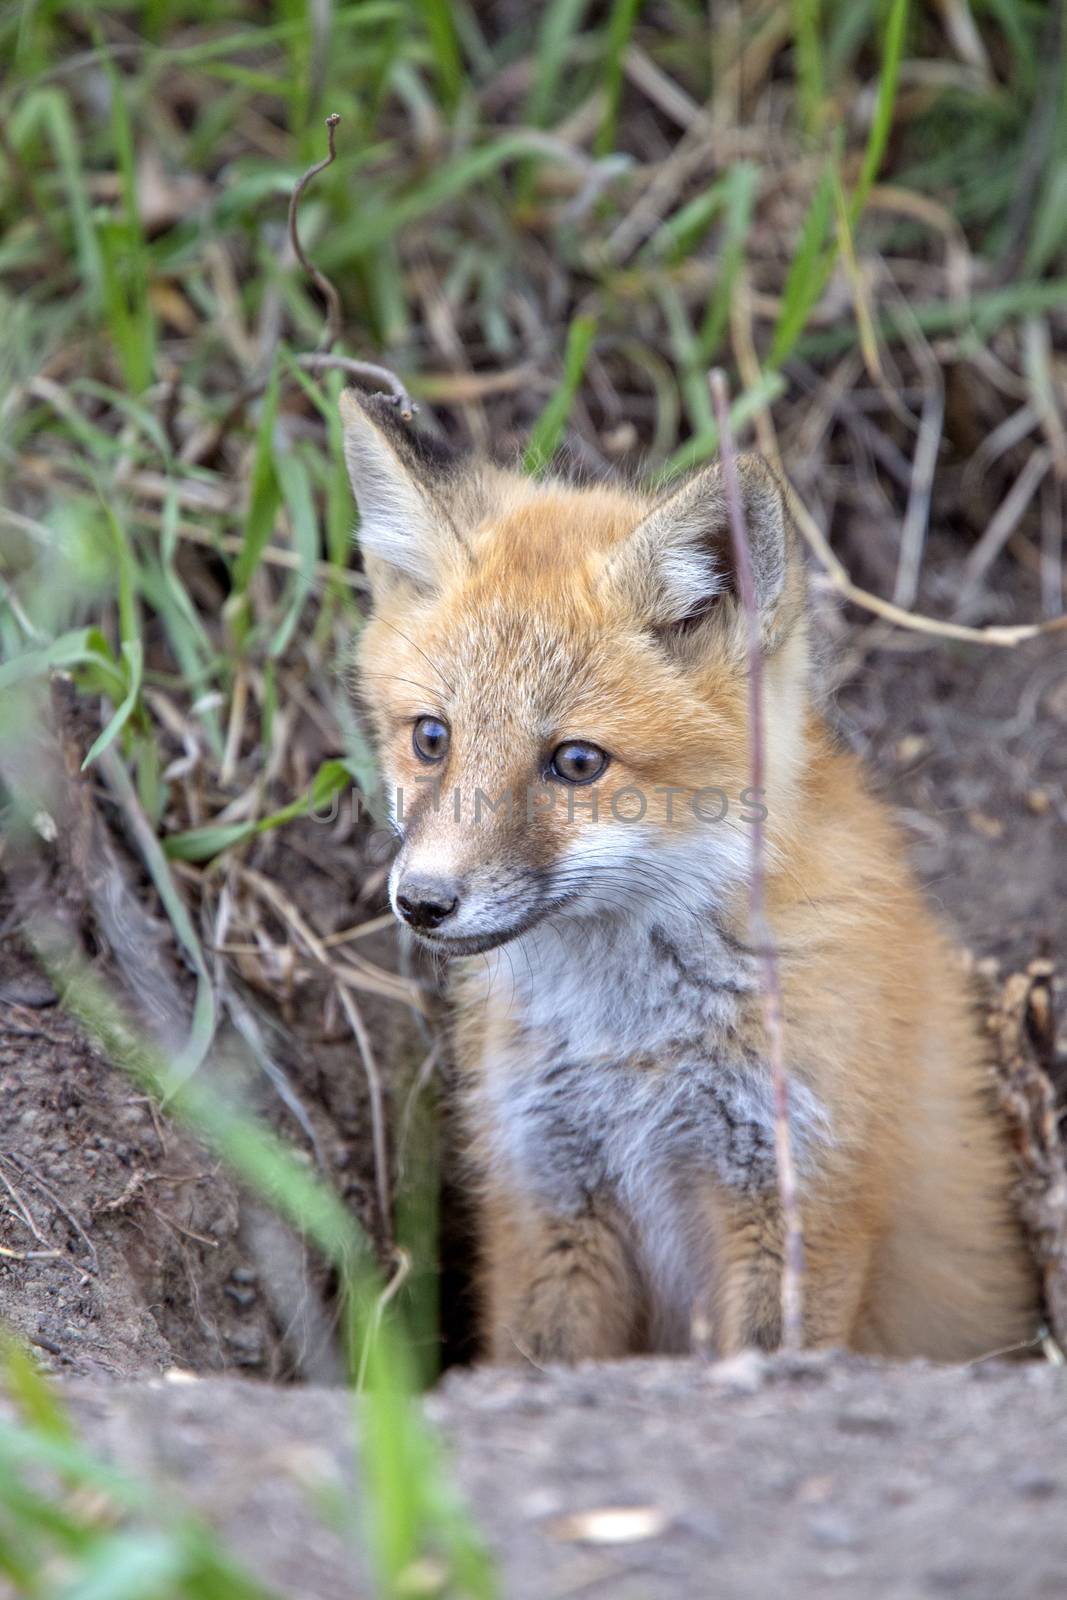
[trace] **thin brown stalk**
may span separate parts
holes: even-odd
[[[856,585],[832,549],[811,514],[795,492],[790,490],[786,496],[800,531],[822,566],[831,585],[847,600],[870,613],[905,629],[937,637],[996,647],[1013,648],[1045,634],[1067,630],[1067,615],[1035,623],[975,627],[934,618],[907,610]]]
[[[372,1312],[368,1333],[364,1340],[355,1386],[357,1393],[362,1393],[366,1386],[367,1368],[370,1354],[378,1337],[383,1316],[389,1305],[400,1291],[410,1275],[412,1264],[410,1253],[402,1247],[392,1247],[394,1269],[387,1283],[375,1302]]]
[[[324,948],[328,949],[375,934],[395,925],[395,919],[392,913],[384,913],[329,935],[323,936],[321,942]]]
[[[964,468],[961,480],[961,499],[965,507],[979,507],[985,476],[996,461],[1027,438],[1039,420],[1039,413],[1036,406],[1029,402],[1013,411],[981,441]]]
[[[912,605],[918,593],[919,578],[928,525],[934,480],[944,423],[944,395],[939,368],[932,363],[931,376],[923,408],[900,544],[900,551],[893,600],[905,610]]]
[[[193,523],[181,522],[176,529],[178,538],[211,549],[220,549],[229,554],[239,554],[244,545],[244,538],[239,535],[218,535]],[[367,581],[364,574],[338,569],[335,563],[316,560],[313,571],[313,585],[318,588],[332,582],[339,582],[349,588],[361,592],[367,589]],[[265,564],[289,570],[299,570],[303,558],[296,552],[268,544],[263,551],[260,558]],[[138,516],[153,525],[159,525],[162,519],[139,510]]]
[[[334,982],[399,1001],[421,1012],[425,1007],[425,1001],[416,983],[380,968],[361,957],[358,961],[352,953],[346,962],[332,956],[289,898],[274,881],[244,864],[237,862],[234,867],[240,879],[274,910],[296,935],[298,940],[318,964],[326,970]]]
[[[338,354],[323,351],[296,356],[296,365],[316,375],[324,371],[334,369],[339,370],[367,385],[381,385],[390,390],[394,397],[401,417],[410,422],[417,408],[399,377],[391,370],[381,365]]]
[[[1064,486],[1053,473],[1044,480],[1042,496],[1042,527],[1040,567],[1042,608],[1047,618],[1059,617],[1064,610]]]
[[[743,266],[738,274],[729,315],[732,348],[744,389],[757,390],[762,376],[754,337],[750,286],[747,272]],[[760,450],[779,474],[783,473],[780,449],[770,406],[764,400],[757,408],[754,415],[754,424]]]
[[[291,196],[288,217],[288,234],[293,251],[305,272],[323,296],[327,307],[327,316],[320,347],[324,351],[329,351],[340,338],[342,315],[340,296],[334,284],[307,256],[300,242],[298,228],[298,211],[300,199],[311,180],[333,163],[336,157],[335,142],[335,130],[341,119],[338,113],[331,113],[325,120],[328,136],[328,152],[325,158],[308,168],[296,183]]]
[[[751,937],[762,966],[765,1022],[774,1093],[776,1169],[784,1235],[781,1289],[782,1345],[787,1350],[798,1350],[803,1345],[803,1302],[804,1250],[789,1122],[789,1089],[784,1055],[781,989],[777,949],[766,913],[766,851],[762,816],[757,816],[752,825],[752,858],[750,896]],[[730,421],[726,379],[717,368],[709,378],[720,438],[720,449],[740,603],[745,620],[749,675],[750,782],[753,792],[761,793],[765,786],[765,733],[763,687],[763,659],[756,594]]]
[[[965,561],[957,606],[961,610],[970,603],[985,576],[1016,528],[1052,464],[1052,451],[1043,445],[1030,455],[1014,483]]]
[[[331,165],[336,158],[335,133],[341,119],[339,113],[331,113],[325,120],[328,136],[328,152],[325,158],[308,168],[296,183],[291,196],[288,217],[288,236],[294,253],[304,271],[322,295],[328,311],[318,351],[297,357],[297,365],[316,374],[329,369],[339,369],[363,383],[381,384],[393,394],[404,420],[410,420],[416,409],[405,388],[395,373],[381,365],[331,353],[341,336],[342,310],[340,295],[335,285],[307,256],[300,241],[298,227],[298,212],[300,199],[311,180]]]
[[[388,1248],[393,1248],[392,1196],[389,1177],[384,1092],[378,1067],[362,1016],[351,992],[355,986],[371,987],[365,979],[356,977],[336,962],[290,900],[278,886],[253,869],[238,864],[236,870],[240,878],[269,903],[295,933],[305,948],[332,979],[337,996],[358,1046],[368,1088],[372,1144],[374,1155],[376,1192],[383,1234]],[[411,993],[418,993],[411,984]]]
[[[362,1015],[348,984],[341,980],[337,984],[337,994],[358,1047],[368,1089],[371,1131],[379,1220],[385,1245],[390,1252],[394,1246],[393,1208],[389,1171],[384,1091],[376,1059]]]

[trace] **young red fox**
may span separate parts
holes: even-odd
[[[769,911],[780,953],[792,1130],[807,1250],[805,1340],[894,1356],[965,1359],[1032,1340],[1038,1316],[1036,1282],[1010,1205],[1011,1161],[989,1100],[985,1049],[947,945],[923,905],[886,810],[866,792],[855,759],[835,747],[811,702],[803,566],[777,480],[756,457],[739,461],[765,655],[766,793],[748,793],[747,661],[720,469],[705,468],[656,501],[623,489],[543,483],[441,450],[406,429],[389,400],[342,396],[347,460],[361,516],[360,541],[375,608],[360,642],[360,682],[370,704],[401,845],[389,882],[393,909],[432,949],[451,956],[470,1155],[481,1198],[481,1286],[487,1350],[494,1359],[571,1360],[688,1349],[695,1322],[709,1327],[718,1354],[778,1343],[782,1226],[776,1191],[772,1101],[757,963],[746,940],[751,815],[766,806]]]

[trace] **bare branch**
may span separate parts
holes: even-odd
[[[944,621],[911,611],[882,598],[855,584],[796,491],[787,483],[787,498],[799,530],[821,566],[829,583],[848,601],[869,613],[904,629],[937,637],[1002,648],[1014,648],[1042,635],[1067,630],[1067,614],[1034,623],[973,627],[950,621]]]
[[[296,356],[296,365],[315,374],[331,369],[340,370],[360,382],[370,385],[382,385],[389,389],[395,398],[399,413],[405,422],[411,420],[417,408],[401,381],[393,371],[378,364],[324,351]]]
[[[297,220],[299,202],[306,187],[313,178],[332,164],[335,159],[335,130],[341,119],[338,113],[331,113],[325,120],[328,136],[328,154],[324,159],[309,168],[296,183],[291,196],[288,217],[288,234],[294,252],[305,272],[322,294],[327,303],[327,317],[320,349],[329,351],[340,337],[342,314],[340,296],[334,284],[307,258],[299,239]]]
[[[783,1044],[781,990],[777,950],[765,912],[765,843],[762,813],[758,811],[752,825],[752,861],[750,899],[751,937],[761,959],[766,1029],[774,1092],[776,1170],[785,1239],[781,1287],[782,1347],[794,1351],[803,1345],[803,1294],[804,1252],[789,1123],[789,1095]],[[750,786],[758,794],[764,789],[765,733],[763,694],[763,659],[754,580],[729,415],[725,375],[718,368],[710,374],[710,386],[720,437],[720,447],[740,603],[745,618],[749,672]]]
[[[381,365],[331,353],[341,336],[342,310],[340,296],[334,284],[307,256],[300,242],[298,228],[298,211],[300,199],[311,180],[331,165],[336,158],[335,131],[341,119],[339,114],[331,113],[325,120],[328,136],[328,155],[304,173],[293,188],[288,215],[288,233],[293,251],[305,272],[324,297],[328,310],[322,338],[317,352],[297,357],[297,364],[304,369],[316,373],[333,368],[341,370],[361,383],[382,386],[391,393],[404,420],[409,422],[417,409],[397,375]]]

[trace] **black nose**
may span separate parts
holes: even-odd
[[[396,903],[399,913],[408,924],[417,929],[435,928],[445,921],[457,908],[459,901],[456,884],[449,880],[429,876],[411,875],[403,878],[396,895]]]

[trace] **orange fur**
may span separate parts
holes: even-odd
[[[574,907],[545,918],[576,954],[558,969],[572,988],[601,981],[574,929],[587,929],[592,953],[612,916],[623,940],[639,895],[654,943],[660,909],[676,960],[705,982],[705,932],[723,950],[745,952],[748,889],[742,861],[749,831],[734,811],[716,842],[726,864],[721,895],[702,861],[710,842],[678,799],[710,785],[738,798],[750,780],[742,620],[728,591],[693,621],[649,624],[663,598],[634,538],[657,510],[647,497],[613,489],[539,485],[491,467],[424,464],[374,409],[348,402],[345,420],[376,605],[359,647],[360,681],[374,719],[387,783],[418,797],[402,824],[403,856],[476,888],[488,922],[515,913],[580,845],[586,861],[603,845],[610,875]],[[835,746],[811,700],[802,565],[785,517],[782,572],[764,609],[769,911],[781,954],[786,1058],[795,1090],[825,1110],[833,1135],[815,1146],[800,1188],[806,1245],[806,1339],[891,1356],[966,1359],[1033,1339],[1037,1319],[1035,1278],[1010,1204],[1011,1160],[988,1095],[986,1050],[958,963],[915,886],[889,813],[866,789],[856,759]],[[686,1291],[668,1305],[641,1238],[661,1226],[640,1216],[641,1185],[590,1184],[581,1202],[555,1205],[520,1160],[500,1155],[510,1082],[523,1095],[542,1041],[520,1005],[553,947],[536,917],[531,931],[455,962],[456,1043],[469,1108],[472,1178],[482,1190],[482,1288],[486,1347],[495,1358],[573,1359],[688,1346],[691,1325],[707,1319],[718,1352],[778,1342],[781,1225],[774,1185],[724,1182],[713,1170],[687,1176],[681,1210],[661,1224],[679,1234]],[[625,857],[625,826],[598,833],[585,789],[568,816],[544,772],[545,752],[568,737],[592,740],[612,755],[597,789],[601,820],[625,788],[641,790],[648,859]],[[461,789],[461,808],[429,805],[410,726],[422,715],[445,718],[452,738],[441,779],[445,795]],[[722,1036],[744,1062],[765,1059],[762,999],[752,986],[738,995]],[[712,478],[663,522],[683,542],[702,493],[709,497],[709,549],[724,563],[719,493]],[[752,524],[758,533],[777,494],[759,463],[744,463]],[[623,1064],[641,1087],[668,1082],[675,1057],[656,1048]],[[469,814],[475,790],[524,794],[521,815]],[[391,474],[407,521],[377,534],[378,499]],[[701,931],[674,908],[699,885],[709,904]],[[394,546],[426,512],[421,548],[397,556]],[[643,956],[626,969],[619,993],[644,982]],[[605,1065],[586,1040],[574,1075]],[[578,1118],[573,1140],[598,1134]],[[719,1035],[707,1034],[711,1072]]]

